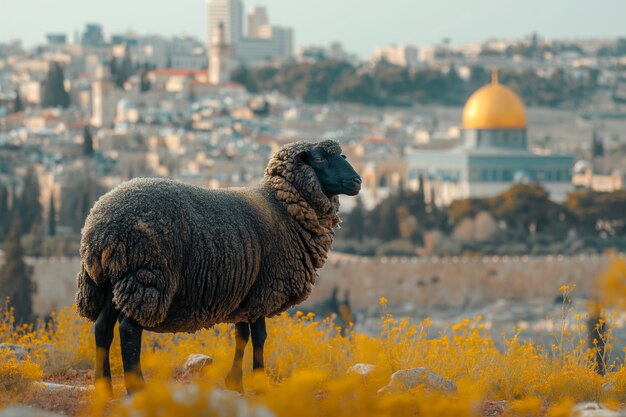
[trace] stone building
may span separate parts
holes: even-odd
[[[428,195],[434,194],[437,205],[446,205],[456,199],[491,196],[503,192],[514,184],[535,182],[539,183],[549,192],[552,199],[562,201],[573,188],[572,179],[573,157],[568,154],[553,154],[547,155],[534,153],[529,148],[527,140],[527,119],[524,105],[520,98],[509,88],[499,83],[497,74],[494,70],[491,83],[477,90],[468,100],[464,108],[462,120],[461,143],[454,149],[438,150],[412,149],[407,155],[409,186],[416,187],[421,176],[424,180]]]

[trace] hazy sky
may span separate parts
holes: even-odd
[[[271,23],[292,26],[295,30],[295,44],[326,44],[339,39],[348,50],[363,56],[371,54],[376,46],[392,43],[408,43],[418,46],[437,42],[447,36],[455,43],[484,40],[492,37],[503,38],[520,37],[536,31],[542,36],[564,38],[618,36],[626,36],[626,0],[375,0],[244,0],[245,8],[255,5],[266,5]],[[46,32],[65,32],[72,40],[75,29],[82,29],[87,21],[104,24],[105,35],[132,30],[141,34],[156,33],[164,35],[187,34],[206,40],[206,0],[0,0],[0,41],[19,38],[29,45],[44,42]]]

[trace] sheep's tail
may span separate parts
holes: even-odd
[[[81,271],[78,273],[77,278],[78,290],[76,294],[75,301],[77,310],[80,315],[92,321],[96,320],[105,302],[105,298],[107,289],[102,286],[98,286],[86,271],[84,264],[81,263]]]
[[[157,269],[140,269],[134,272],[126,274],[120,279],[113,283],[113,303],[126,315],[133,318],[143,326],[148,328],[156,326],[164,321],[176,290],[176,283],[168,273]]]

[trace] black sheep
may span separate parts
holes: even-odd
[[[127,390],[131,392],[144,384],[139,364],[142,330],[161,332],[193,332],[221,322],[236,323],[236,349],[233,366],[225,381],[230,389],[242,390],[242,360],[244,349],[251,334],[253,346],[253,369],[263,369],[263,345],[266,338],[265,319],[284,311],[307,298],[328,255],[338,224],[339,194],[356,195],[360,190],[362,180],[345,159],[337,141],[323,141],[318,143],[298,142],[284,146],[273,155],[266,169],[262,183],[258,187],[210,190],[166,179],[136,179],[123,184],[100,198],[91,210],[82,233],[81,248],[81,270],[78,275],[77,309],[80,315],[95,322],[96,354],[96,378],[110,379],[109,353],[115,323],[119,318],[122,355]]]

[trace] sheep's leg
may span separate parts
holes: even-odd
[[[137,321],[132,318],[127,316],[123,312],[120,316],[120,323],[119,328],[124,375],[127,392],[131,394],[142,388],[145,384],[140,365],[141,340],[143,328]]]
[[[253,348],[253,370],[264,370],[264,344],[267,337],[265,318],[262,317],[250,324],[251,332],[251,337]]]
[[[112,390],[110,364],[109,357],[110,347],[113,341],[115,324],[120,313],[115,307],[112,302],[112,293],[109,291],[102,309],[95,323],[94,329],[96,349],[96,356],[95,379],[97,381],[104,379],[109,389]]]
[[[233,390],[240,392],[243,392],[243,387],[242,378],[243,374],[242,365],[244,353],[250,334],[250,328],[248,322],[239,322],[235,324],[235,353],[232,367],[226,377],[225,383],[227,388]]]

